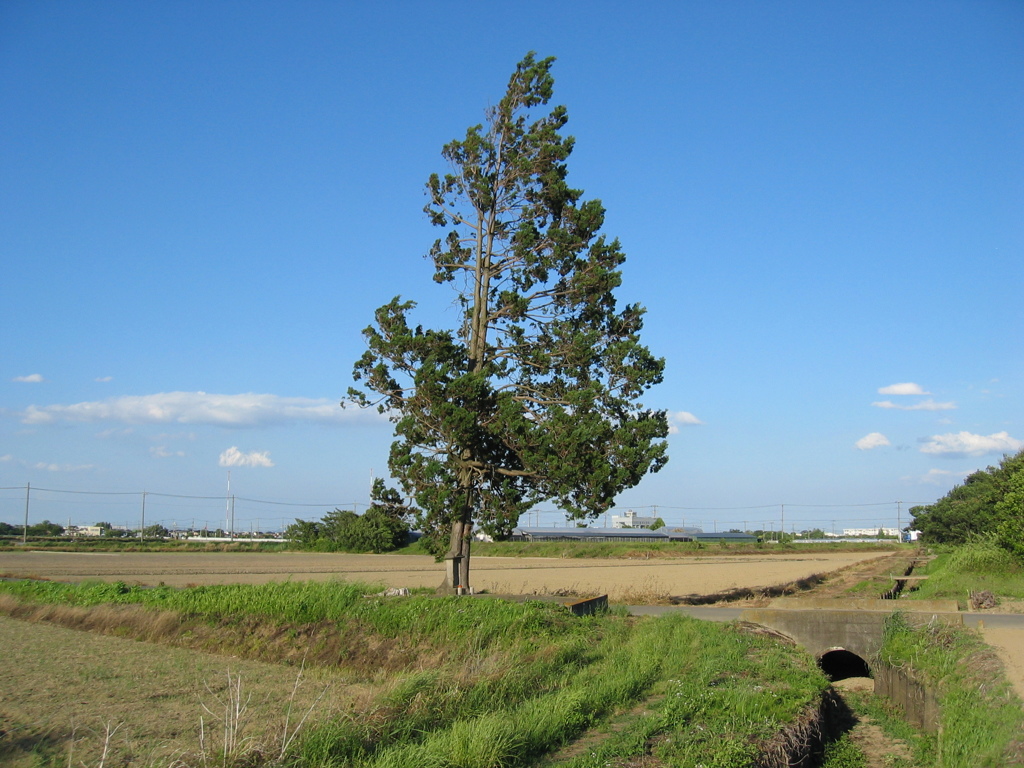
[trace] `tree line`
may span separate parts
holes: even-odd
[[[1004,456],[998,465],[969,474],[963,482],[933,504],[913,507],[910,512],[914,519],[913,527],[920,531],[924,540],[937,543],[961,544],[978,536],[992,537],[999,545],[1024,560],[1024,449],[1013,456]]]
[[[371,493],[371,503],[364,515],[357,515],[354,511],[335,509],[318,521],[307,521],[300,519],[286,529],[285,536],[299,547],[316,551],[370,552],[379,553],[392,551],[408,543],[410,532],[410,511],[403,503],[397,491],[387,488],[380,478],[374,481]]]
[[[70,530],[63,526],[44,519],[42,522],[27,526],[12,525],[4,522],[0,522],[0,537],[7,536],[54,537],[64,535]],[[138,536],[139,530],[116,528],[109,522],[97,522],[94,527],[102,529],[102,536],[110,538],[120,538]],[[145,538],[163,538],[170,535],[170,531],[164,526],[157,524],[146,527],[142,533]]]

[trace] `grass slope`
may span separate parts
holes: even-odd
[[[248,635],[267,625],[302,644],[311,636],[309,626],[330,627],[370,648],[390,641],[403,644],[405,664],[373,666],[371,654],[316,656],[351,678],[373,679],[385,692],[350,712],[321,722],[304,733],[281,759],[225,752],[218,765],[291,765],[305,768],[393,766],[463,766],[467,768],[509,768],[540,763],[582,766],[644,759],[648,765],[682,765],[733,766],[758,757],[766,765],[785,765],[792,734],[811,729],[826,682],[810,658],[796,650],[732,628],[677,616],[642,620],[617,614],[577,619],[556,604],[461,598],[365,598],[368,587],[341,583],[301,582],[256,586],[139,589],[122,584],[67,585],[26,581],[0,583],[7,611],[106,611],[113,633],[120,613],[152,615],[173,632],[172,616],[218,628],[244,626]],[[587,748],[577,755],[559,751],[583,736]],[[617,730],[604,730],[613,719],[620,724]],[[224,652],[249,648],[242,643]]]

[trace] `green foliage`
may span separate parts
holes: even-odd
[[[867,762],[863,753],[850,739],[845,733],[840,739],[826,746],[825,752],[820,768],[866,768]]]
[[[304,548],[313,548],[320,537],[320,523],[313,521],[306,521],[298,518],[295,523],[287,527],[285,531],[285,537],[294,543]]]
[[[666,526],[665,521],[661,518],[659,516],[649,528],[651,530],[657,530]]]
[[[990,591],[998,597],[1024,599],[1024,566],[1013,554],[1003,547],[994,535],[985,537],[978,537],[966,544],[954,547],[940,555],[926,566],[925,573],[929,578],[907,596],[911,599],[953,599],[963,602],[971,591]]]
[[[568,186],[566,164],[575,140],[560,134],[568,119],[564,106],[544,111],[553,91],[550,58],[537,61],[531,53],[518,64],[503,98],[487,112],[486,124],[473,126],[441,150],[452,172],[429,177],[427,212],[433,224],[447,231],[430,249],[436,283],[454,283],[463,318],[455,330],[431,330],[409,323],[414,303],[397,297],[376,311],[375,322],[363,332],[369,349],[355,365],[354,376],[370,393],[351,388],[349,398],[362,406],[374,404],[394,418],[396,439],[389,454],[389,470],[420,508],[417,524],[432,550],[463,558],[467,582],[469,541],[474,524],[496,538],[507,537],[523,513],[539,502],[552,500],[572,519],[595,518],[611,507],[616,494],[666,463],[666,413],[644,408],[638,397],[662,379],[664,363],[638,341],[645,311],[638,305],[618,306],[614,294],[621,282],[622,253],[619,243],[600,234],[605,214],[599,200],[582,201],[582,192]]]
[[[948,569],[961,575],[968,574],[1003,573],[1009,571],[1020,570],[1010,553],[999,547],[995,538],[990,536],[986,538],[978,538],[968,543],[953,549],[949,555],[947,565]]]
[[[25,535],[37,537],[49,537],[60,536],[65,530],[62,525],[46,520],[30,525],[27,531],[23,525],[12,525],[6,522],[0,522],[0,536],[21,536]]]
[[[379,477],[375,480],[371,495],[371,505],[361,517],[352,511],[336,509],[325,515],[320,522],[305,521],[300,519],[286,529],[286,536],[300,547],[320,551],[335,551],[380,553],[392,551],[406,544],[409,536],[408,511],[397,492],[388,488]]]
[[[931,623],[925,626],[911,626],[905,614],[896,612],[886,622],[880,654],[882,660],[894,666],[912,666],[938,694],[941,732],[939,748],[943,768],[985,768],[1016,764],[1009,759],[1024,736],[1024,708],[1003,675],[1001,665],[994,659],[992,650],[976,635],[960,627]]]
[[[974,473],[932,505],[913,507],[910,511],[914,519],[912,526],[921,531],[924,539],[932,543],[962,544],[979,535],[994,534],[1001,545],[1020,559],[1024,560],[1024,449],[1015,455],[1004,457],[998,466]]]
[[[32,536],[46,537],[51,536],[60,536],[66,530],[61,526],[48,520],[44,520],[40,523],[28,526],[27,535]]]
[[[343,765],[359,768],[434,766],[481,766],[485,768],[537,764],[537,760],[627,709],[633,722],[576,758],[549,758],[548,765],[598,766],[638,764],[656,743],[658,764],[732,767],[754,762],[762,743],[816,702],[826,683],[809,659],[791,649],[735,632],[731,628],[678,616],[636,622],[608,616],[577,621],[558,633],[526,640],[499,660],[475,660],[489,669],[486,675],[453,675],[434,670],[411,675],[376,705],[372,719],[355,715],[311,733],[303,748],[303,765]],[[642,712],[633,709],[637,701],[647,700]]]

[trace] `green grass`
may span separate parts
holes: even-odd
[[[844,700],[858,718],[867,718],[879,727],[885,735],[891,739],[905,742],[913,754],[913,762],[901,761],[895,762],[892,768],[931,768],[937,764],[936,735],[915,728],[908,723],[902,711],[886,698],[866,691],[848,691],[843,694]],[[833,767],[826,763],[822,768],[840,768],[842,764]]]
[[[606,766],[653,754],[669,765],[735,766],[755,758],[763,744],[816,703],[826,683],[810,659],[792,649],[742,634],[730,627],[672,616],[638,621],[607,617],[591,621],[587,637],[548,639],[548,647],[556,650],[514,661],[509,656],[503,669],[469,678],[449,669],[411,676],[377,707],[377,717],[352,717],[312,733],[304,744],[302,766],[367,768],[446,766],[501,768],[534,764],[546,754],[545,765]],[[583,753],[559,757],[557,750],[589,731]],[[601,725],[615,714],[629,722],[625,730],[611,734],[601,733]]]
[[[844,734],[841,738],[827,745],[820,768],[867,768],[867,761],[862,751],[850,740],[849,736]]]
[[[64,584],[24,581],[0,583],[0,589],[24,602],[87,606],[137,604],[223,622],[248,617],[274,622],[334,622],[342,632],[358,632],[367,645],[379,638],[398,638],[416,649],[434,648],[416,658],[436,660],[393,677],[388,690],[369,706],[309,730],[296,748],[292,765],[308,768],[385,768],[389,766],[471,766],[491,768],[531,765],[546,758],[556,765],[592,765],[591,755],[620,763],[652,753],[668,764],[733,766],[753,758],[773,736],[816,706],[826,683],[812,659],[797,650],[726,626],[678,616],[639,619],[612,613],[578,619],[556,604],[450,597],[365,598],[371,587],[344,583],[295,582],[261,585],[145,589],[118,583]],[[558,751],[580,737],[588,746],[578,755]],[[601,732],[612,718],[627,724],[621,732]]]
[[[985,768],[1020,764],[1021,754],[1016,754],[1024,737],[1024,711],[1020,700],[1012,690],[991,650],[974,633],[959,627],[936,624],[920,627],[911,626],[902,613],[896,613],[887,623],[880,659],[894,666],[911,666],[937,693],[940,711],[941,731],[934,745],[942,768]]]
[[[153,609],[178,612],[217,621],[233,618],[251,617],[291,624],[306,624],[326,621],[357,625],[362,630],[386,638],[415,636],[427,638],[430,644],[455,650],[485,647],[493,643],[504,643],[527,637],[536,638],[564,632],[579,625],[560,605],[533,601],[517,603],[484,598],[469,599],[416,595],[403,599],[364,596],[381,591],[381,587],[351,582],[288,581],[258,585],[219,585],[184,588],[130,586],[120,582],[86,582],[79,584],[21,580],[0,582],[0,594],[7,593],[25,602],[82,606],[138,604]]]
[[[1009,553],[990,540],[980,539],[954,548],[940,554],[924,568],[914,572],[930,576],[918,589],[906,595],[911,599],[956,599],[965,607],[970,592],[988,590],[998,597],[1024,600],[1024,566]]]

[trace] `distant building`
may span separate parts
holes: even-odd
[[[758,539],[751,534],[735,532],[703,532],[699,529],[664,527],[653,531],[643,528],[589,528],[566,527],[562,528],[517,528],[512,531],[512,541],[554,541],[633,542],[703,541],[753,542]]]
[[[626,528],[643,529],[650,529],[656,522],[659,518],[655,517],[638,516],[633,510],[628,510],[623,516],[615,515],[612,516],[612,527],[618,529]]]
[[[850,537],[871,537],[880,535],[899,537],[899,528],[894,528],[877,527],[879,528],[847,528],[843,529],[843,536]]]

